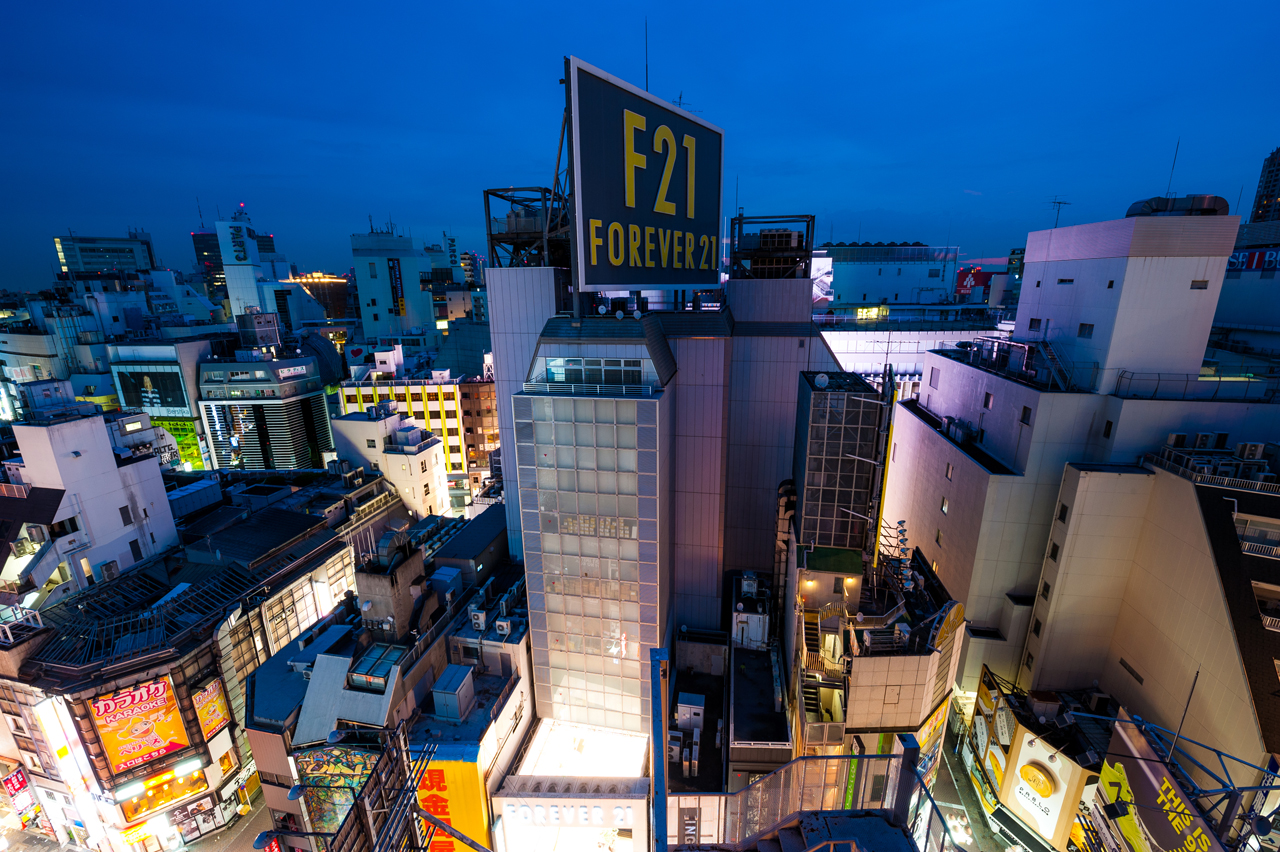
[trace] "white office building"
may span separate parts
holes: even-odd
[[[920,547],[969,619],[967,654],[960,679],[964,689],[973,689],[983,662],[1011,681],[1018,676],[1065,467],[1069,463],[1130,463],[1165,441],[1169,433],[1273,434],[1280,419],[1272,381],[1220,375],[1200,369],[1239,218],[1225,215],[1131,216],[1125,219],[1030,233],[1021,299],[1012,339],[984,338],[924,355],[924,381],[917,399],[900,403],[895,417],[885,517],[906,520],[911,545]]]
[[[444,442],[428,430],[416,425],[414,420],[385,405],[332,418],[331,423],[335,451],[341,460],[379,472],[393,485],[404,503],[416,519],[431,515],[452,514]]]

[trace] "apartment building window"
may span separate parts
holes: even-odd
[[[1041,636],[1042,627],[1042,623],[1039,619],[1035,619],[1033,623],[1032,632],[1034,636],[1039,637]]]
[[[369,262],[369,276],[372,280],[377,278],[377,267],[375,262]]]
[[[1060,285],[1069,285],[1074,284],[1074,279],[1058,279],[1057,283]]]
[[[936,544],[940,546],[942,542],[942,533],[939,527],[936,532],[935,539]]]
[[[938,389],[939,373],[939,369],[935,367],[931,367],[930,370],[929,386],[933,389]]]
[[[1207,290],[1208,286],[1208,280],[1192,280],[1190,289],[1195,290]]]
[[[1031,407],[1023,406],[1021,411],[1020,422],[1027,425],[1030,425],[1032,412]]]
[[[1029,321],[1029,331],[1035,331],[1040,330],[1041,326],[1041,318],[1031,318]]]
[[[1032,654],[1028,653],[1026,656],[1024,663],[1024,667],[1029,671],[1033,671],[1033,666],[1034,658]]]
[[[379,319],[379,314],[374,312],[373,317],[373,319],[376,323]]]
[[[376,448],[377,444],[376,439],[366,439],[367,448]]]
[[[950,463],[946,463],[945,470],[945,478],[949,481],[953,479],[954,465]]]
[[[1039,289],[1041,285],[1041,281],[1037,279],[1035,287]]]
[[[376,307],[376,298],[371,298],[369,302],[369,306],[372,307]]]
[[[1078,330],[1078,338],[1087,339],[1091,339],[1094,331],[1094,325],[1089,323],[1080,323]]]
[[[949,504],[948,499],[944,496],[941,501],[940,510],[944,515],[948,513]]]
[[[1114,287],[1114,280],[1109,280],[1107,284],[1107,289],[1113,289]]]
[[[138,538],[130,541],[130,547],[132,556],[135,562],[142,560],[143,555]]]
[[[1051,542],[1049,552],[1049,558],[1053,561],[1057,562],[1060,551],[1059,545],[1055,542]]]
[[[1104,439],[1108,439],[1111,437],[1113,426],[1113,421],[1107,420],[1104,425],[1103,434]]]
[[[133,520],[128,506],[121,506],[119,511],[123,525],[128,526],[133,524]]]
[[[1069,507],[1063,502],[1060,506],[1057,518],[1061,523],[1066,523],[1069,511]]]
[[[983,408],[989,410],[993,410],[994,398],[993,394],[989,392],[984,392]]]
[[[1042,587],[1040,593],[1041,598],[1047,601],[1049,598],[1050,591],[1051,589],[1050,585],[1047,581],[1042,583]]]

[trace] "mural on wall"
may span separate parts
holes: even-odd
[[[307,750],[294,754],[300,785],[314,785],[304,789],[303,799],[314,831],[328,833],[336,831],[377,762],[378,753],[348,746],[337,745]]]

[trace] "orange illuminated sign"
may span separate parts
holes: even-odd
[[[152,836],[152,833],[145,824],[129,829],[121,830],[121,839],[128,844],[134,844],[139,843],[147,838]]]
[[[90,701],[91,715],[114,773],[119,773],[190,746],[171,680],[166,677]]]
[[[230,723],[230,713],[223,684],[221,679],[214,679],[209,685],[192,696],[197,713],[201,729],[207,742]]]

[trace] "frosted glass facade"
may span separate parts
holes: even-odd
[[[538,715],[632,731],[647,731],[650,706],[643,665],[661,637],[659,574],[658,435],[660,392],[646,399],[518,394],[513,399],[516,463],[531,624]]]

